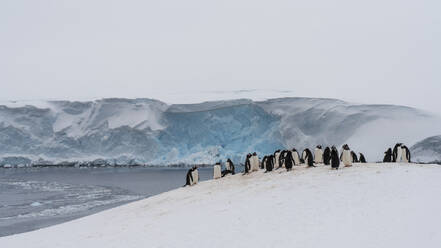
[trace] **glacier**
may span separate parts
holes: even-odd
[[[247,153],[256,151],[260,155],[270,153],[277,149],[290,148],[295,147],[299,150],[319,144],[340,146],[347,142],[356,152],[363,152],[370,161],[380,161],[384,150],[397,142],[407,143],[409,147],[424,138],[441,134],[440,117],[422,110],[403,106],[358,104],[334,99],[310,98],[296,98],[271,99],[262,101],[244,99],[205,102],[194,104],[169,104],[153,99],[128,99],[114,98],[89,101],[42,101],[30,104],[15,102],[0,103],[0,166],[22,166],[61,163],[73,165],[77,163],[105,165],[125,165],[129,164],[156,165],[175,165],[210,164],[230,158],[237,163],[242,162]]]

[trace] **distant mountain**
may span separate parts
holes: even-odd
[[[399,141],[408,144],[413,144],[422,138],[441,133],[439,118],[423,111],[407,107],[390,105],[360,105],[332,99],[296,98],[282,98],[256,102],[245,99],[223,101],[205,102],[197,104],[180,104],[168,105],[160,101],[149,99],[106,99],[84,102],[56,101],[37,102],[29,105],[25,102],[17,102],[0,105],[0,158],[0,165],[12,164],[47,163],[65,161],[98,161],[102,163],[118,164],[137,163],[158,165],[211,163],[231,157],[235,161],[242,162],[246,153],[256,151],[261,155],[272,152],[276,149],[295,147],[299,150],[319,144],[326,145],[349,143],[354,150],[363,152],[372,161],[380,160],[384,150]]]
[[[413,156],[413,160],[419,162],[424,162],[429,163],[434,162],[441,163],[441,135],[437,135],[439,136],[433,136],[425,139],[417,143],[413,146],[412,146],[410,150],[411,150]]]

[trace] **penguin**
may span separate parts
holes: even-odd
[[[353,160],[349,146],[346,144],[342,147],[343,149],[340,157],[345,167],[350,167],[352,166],[352,162]]]
[[[230,173],[233,175],[235,174],[235,168],[233,162],[228,158],[226,163],[225,165],[225,169],[226,170],[222,171],[222,177],[223,177]]]
[[[198,167],[196,166],[194,166],[194,168],[192,172],[192,180],[193,178],[191,185],[197,184],[199,182],[199,178]]]
[[[285,159],[287,155],[287,151],[286,150],[282,150],[284,151],[281,151],[279,158],[279,167],[275,169],[284,168],[285,168]]]
[[[244,174],[244,175],[249,173],[251,168],[251,163],[250,158],[251,160],[251,154],[247,154],[244,167],[245,170],[243,174]]]
[[[351,151],[352,161],[354,163],[358,163],[359,161],[355,152],[353,151]]]
[[[249,160],[249,167],[248,172],[251,173],[253,171],[254,167],[254,161],[255,163],[254,158],[254,157],[252,153],[248,154],[250,155]]]
[[[304,154],[303,158],[304,157],[305,162],[308,166],[306,167],[315,167],[314,162],[313,164],[314,159],[311,151],[307,148],[306,148],[303,153]]]
[[[213,167],[213,179],[217,179],[221,178],[222,175],[221,170],[221,165],[220,163],[216,163]]]
[[[385,155],[383,161],[385,163],[389,163],[393,161],[393,157],[392,150],[391,148],[387,148],[389,149],[384,153]]]
[[[268,159],[268,156],[264,156],[260,164],[260,169],[265,169],[266,160]]]
[[[319,145],[315,148],[314,153],[314,160],[315,164],[319,164],[323,163],[323,154],[322,147],[323,146]]]
[[[292,153],[288,151],[286,151],[284,161],[285,167],[287,171],[293,170],[292,169],[293,165],[293,163],[295,163],[292,156]]]
[[[278,169],[280,166],[279,162],[280,154],[281,154],[280,150],[276,150],[274,154],[274,169]]]
[[[393,158],[392,162],[400,162],[402,157],[402,151],[401,147],[402,143],[397,143],[394,148],[393,151]]]
[[[256,152],[255,151],[252,155],[251,160],[251,172],[258,171],[259,169],[259,159]]]
[[[269,155],[267,158],[265,165],[265,169],[266,169],[265,173],[270,172],[273,170],[275,158],[274,159],[274,155]]]
[[[402,162],[409,163],[411,162],[411,157],[409,149],[408,150],[407,146],[403,145],[401,146],[402,148]]]
[[[331,149],[328,147],[326,147],[323,153],[323,163],[326,165],[330,165],[331,155]]]
[[[305,163],[306,153],[306,148],[302,153],[301,160],[305,161],[302,163]]]
[[[331,168],[334,169],[338,170],[340,164],[340,160],[338,151],[335,146],[332,146],[330,153],[330,158]]]
[[[359,162],[362,163],[367,163],[367,162],[364,155],[361,153],[359,155]]]
[[[187,172],[186,177],[186,185],[185,183],[184,187],[187,186],[191,186],[193,182],[193,178],[192,173],[194,169],[194,167],[190,168]]]
[[[300,166],[300,160],[299,155],[296,149],[294,147],[291,152],[291,156],[293,157],[294,165],[298,166],[299,164]]]
[[[233,176],[235,173],[235,168],[234,163],[230,160],[232,159],[228,158],[226,164],[226,170],[230,171],[232,174]]]

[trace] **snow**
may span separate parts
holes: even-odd
[[[290,172],[280,170],[265,174],[261,171],[244,176],[240,174],[216,180],[201,182],[195,186],[182,188],[62,224],[26,233],[0,238],[0,247],[28,247],[31,243],[33,248],[109,247],[284,247],[438,247],[441,242],[441,167],[437,165],[393,164],[355,164],[354,166],[336,171],[324,166],[314,168],[296,167]]]
[[[413,161],[423,162],[428,163],[432,163],[435,161],[441,162],[441,135],[439,135],[435,136],[429,137],[417,143],[413,146],[410,148],[412,153],[412,157]]]
[[[156,102],[146,99],[136,99],[132,100],[122,99],[104,99],[99,101],[81,103],[77,102],[52,102],[53,107],[56,117],[54,125],[54,131],[58,132],[66,129],[67,133],[70,137],[81,137],[88,133],[91,129],[96,128],[102,125],[106,122],[109,128],[113,129],[125,126],[142,130],[148,128],[152,130],[160,130],[164,128],[160,121],[162,117],[162,112],[166,110],[168,106],[162,103]],[[75,113],[71,113],[72,109]]]

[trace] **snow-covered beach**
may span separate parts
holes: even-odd
[[[355,164],[355,166],[334,171],[325,166],[314,168],[295,167],[291,172],[280,170],[265,174],[261,171],[245,176],[239,174],[220,179],[202,182],[195,186],[176,189],[159,195],[58,225],[26,233],[0,238],[0,246],[9,248],[20,247],[48,248],[91,247],[295,247],[438,247],[441,242],[441,169],[439,165],[393,164]]]

